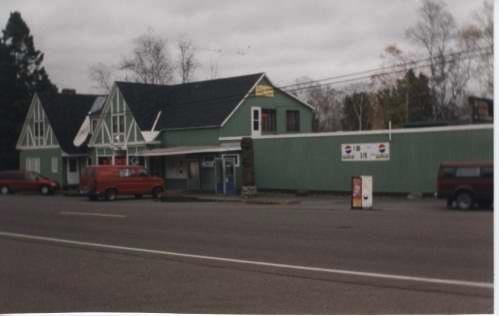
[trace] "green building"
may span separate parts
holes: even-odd
[[[264,73],[174,85],[159,85],[124,82],[115,82],[107,99],[88,143],[90,161],[94,164],[142,164],[149,168],[153,174],[165,177],[167,189],[172,189],[215,192],[228,194],[235,193],[241,185],[240,152],[240,138],[246,136],[255,136],[294,133],[311,133],[314,111],[313,107],[274,86]]]
[[[85,95],[77,94],[72,90],[65,90],[59,94],[35,94],[29,107],[16,147],[20,152],[20,163],[21,169],[38,172],[57,181],[64,187],[79,184],[79,172],[87,163],[88,149],[86,145],[76,146],[73,142],[81,126],[93,105],[103,101],[105,97],[94,95]]]

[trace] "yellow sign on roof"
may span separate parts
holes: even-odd
[[[274,91],[272,86],[268,85],[257,85],[255,90],[255,94],[256,96],[260,96],[273,97],[274,95]]]

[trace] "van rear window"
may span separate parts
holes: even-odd
[[[480,168],[478,167],[467,167],[463,168],[457,168],[456,173],[456,177],[479,177],[480,175]]]

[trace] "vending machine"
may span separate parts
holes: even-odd
[[[352,179],[352,184],[351,207],[353,209],[373,209],[373,176],[353,176]]]

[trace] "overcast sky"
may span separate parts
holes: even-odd
[[[396,43],[407,50],[410,46],[404,36],[405,30],[416,22],[420,1],[384,0],[348,0],[286,1],[182,0],[150,0],[132,1],[94,0],[78,1],[56,0],[0,0],[0,28],[4,28],[10,12],[19,10],[34,36],[36,47],[45,53],[44,64],[52,81],[60,88],[73,88],[82,93],[97,92],[88,76],[88,66],[100,62],[113,65],[132,50],[133,39],[146,32],[149,28],[167,38],[172,46],[181,36],[189,37],[197,48],[198,59],[201,65],[194,76],[202,81],[210,76],[210,67],[217,66],[219,78],[258,72],[265,72],[276,85],[292,84],[296,78],[304,76],[319,79],[379,67],[381,63],[380,55],[386,45]],[[471,21],[471,13],[482,5],[482,0],[448,0],[449,8],[459,24]],[[177,53],[172,50],[172,58]]]

